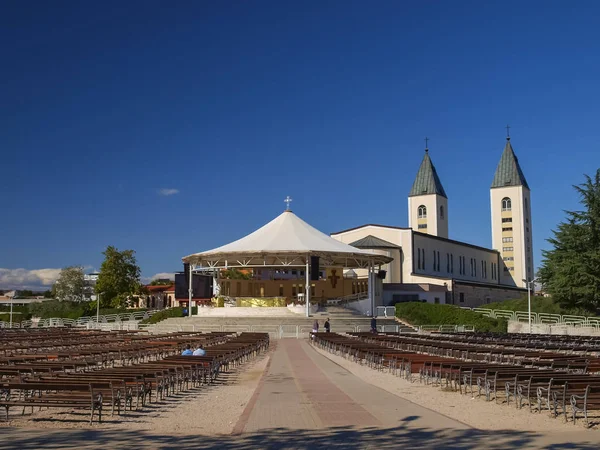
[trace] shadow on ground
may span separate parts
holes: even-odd
[[[0,449],[32,448],[41,449],[61,449],[70,448],[87,449],[94,448],[127,449],[153,448],[246,450],[253,449],[327,449],[331,448],[358,449],[370,448],[375,449],[545,449],[553,450],[568,449],[598,449],[598,443],[572,443],[566,438],[562,444],[560,438],[544,436],[536,433],[511,431],[482,431],[473,429],[463,430],[444,429],[438,430],[416,427],[410,424],[419,417],[410,416],[403,419],[398,427],[390,428],[362,428],[340,427],[318,430],[265,429],[258,433],[222,436],[166,435],[138,431],[113,429],[107,430],[80,429],[58,430],[38,430],[15,428],[0,428]]]

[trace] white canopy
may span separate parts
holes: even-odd
[[[267,224],[250,234],[238,240],[223,246],[207,251],[190,255],[182,258],[184,262],[210,268],[223,267],[291,266],[298,266],[306,264],[310,256],[320,256],[320,265],[324,267],[364,268],[384,264],[390,262],[392,258],[356,248],[336,240],[316,229],[298,217],[291,211],[287,210]]]

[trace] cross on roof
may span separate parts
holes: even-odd
[[[290,209],[290,203],[294,200],[288,196],[285,197],[287,198],[283,201],[287,204],[286,210],[289,211]]]
[[[507,132],[507,139],[510,139],[510,135],[509,132],[510,126],[508,125],[506,126]]]
[[[425,138],[425,142],[426,146],[425,144],[425,149],[428,150],[428,144],[429,138],[427,137]]]

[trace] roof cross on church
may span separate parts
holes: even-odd
[[[510,136],[509,131],[510,127],[507,123],[506,130],[507,128],[507,140],[510,140]]]
[[[425,151],[428,152],[428,143],[429,139],[427,136],[425,139]]]
[[[287,198],[283,201],[285,202],[287,206],[286,207],[286,211],[290,211],[290,203],[294,200],[288,196],[285,197]]]

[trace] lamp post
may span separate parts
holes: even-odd
[[[533,333],[532,332],[531,310],[531,290],[533,283],[538,279],[536,278],[528,280],[526,279],[521,280],[527,284],[528,296],[528,322],[529,334]]]
[[[100,296],[104,293],[99,292],[97,295],[97,320],[97,324],[99,324],[99,319],[100,301]]]
[[[13,305],[14,295],[11,295],[10,298],[10,317],[9,328],[12,328],[13,316]]]

